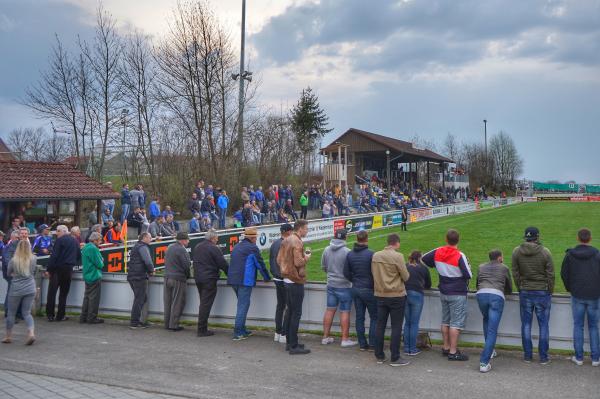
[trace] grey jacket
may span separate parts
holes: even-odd
[[[324,250],[321,261],[322,268],[327,274],[327,286],[333,288],[352,288],[352,283],[346,279],[343,272],[346,261],[346,257],[350,250],[346,246],[346,240],[332,239],[329,246]]]
[[[486,264],[480,265],[477,276],[477,287],[478,293],[492,293],[504,297],[504,294],[512,294],[512,281],[508,267],[500,262],[493,261]]]
[[[191,261],[187,248],[182,245],[178,242],[176,242],[168,246],[165,257],[165,278],[171,279],[184,282],[190,277]]]

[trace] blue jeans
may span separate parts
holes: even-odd
[[[532,325],[533,313],[535,312],[539,327],[539,342],[538,346],[540,361],[544,361],[548,359],[549,342],[549,324],[551,305],[551,295],[548,291],[524,290],[519,293],[520,305],[522,343],[524,351],[524,358],[531,361],[533,354],[533,348],[531,331]]]
[[[420,292],[411,290],[407,290],[407,300],[405,309],[404,344],[404,353],[418,353],[417,345],[417,338],[419,330],[419,324],[424,302],[424,294]]]
[[[483,329],[485,341],[484,349],[480,356],[480,363],[487,365],[489,362],[493,353],[497,337],[498,328],[502,315],[505,301],[504,298],[499,295],[488,293],[481,293],[476,295],[480,310],[483,316]]]
[[[234,337],[246,335],[250,332],[246,328],[246,320],[248,311],[250,306],[250,302],[252,290],[253,287],[249,287],[241,285],[233,285],[232,287],[236,295],[237,299],[237,308],[235,321],[234,328]]]
[[[222,208],[220,209],[219,220],[219,228],[224,229],[226,226],[226,218],[227,208]]]
[[[575,356],[578,360],[583,361],[584,355],[583,349],[584,339],[584,322],[587,313],[588,326],[590,338],[590,345],[592,361],[600,361],[600,343],[598,325],[600,314],[600,300],[597,299],[589,300],[572,297],[572,310],[574,322],[573,336],[574,344]]]
[[[355,324],[359,345],[362,348],[375,345],[375,337],[377,318],[377,301],[374,296],[374,290],[367,288],[352,288],[352,292],[356,311],[356,320]],[[365,319],[366,311],[368,311],[370,320],[368,342],[365,336]]]
[[[9,307],[9,293],[12,281],[12,277],[10,277],[5,279],[7,282],[6,296],[5,297],[4,306],[5,318],[8,317]],[[23,319],[23,317],[21,311],[21,304],[17,307],[16,318],[19,319]]]
[[[128,217],[130,208],[130,204],[122,204],[121,207],[121,225]]]

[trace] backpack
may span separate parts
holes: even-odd
[[[430,337],[428,332],[420,331],[417,336],[416,345],[418,349],[428,349],[432,348],[431,338]]]

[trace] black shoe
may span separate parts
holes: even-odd
[[[454,354],[449,354],[448,356],[448,360],[451,361],[468,361],[469,359],[468,355],[464,354],[457,350],[458,351]]]
[[[309,354],[311,351],[303,346],[298,345],[296,348],[294,348],[290,349],[289,354],[292,355],[302,355]]]
[[[375,348],[373,345],[366,345],[368,346],[364,346],[360,347],[360,351],[366,351],[373,352]]]
[[[298,344],[297,347],[298,348],[304,349],[305,347],[305,345],[303,344]],[[291,349],[290,345],[288,344],[286,344],[286,348],[285,349],[286,351],[290,351]]]
[[[199,337],[204,337],[213,336],[215,333],[212,331],[208,330],[206,331],[198,332],[197,335]]]
[[[100,324],[104,323],[104,320],[99,318],[95,318],[97,319],[94,319],[88,322],[90,324]]]
[[[447,357],[449,356],[450,352],[449,350],[445,349],[442,348],[442,352],[441,350],[442,356]]]
[[[173,331],[171,332],[176,332],[184,330],[184,327],[182,326],[178,326],[174,328],[170,328],[167,330]]]
[[[58,319],[58,318],[54,320],[57,322],[61,322],[70,320],[69,319],[69,317],[65,316],[61,317],[63,318]]]
[[[79,319],[79,323],[82,324],[87,324],[87,320],[83,319]]]
[[[47,318],[48,322],[53,322],[55,321],[55,317],[53,316],[48,316]]]
[[[141,329],[145,329],[148,327],[144,324],[140,323],[133,323],[131,324],[130,324],[129,328],[133,330]]]

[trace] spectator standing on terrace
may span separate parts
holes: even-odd
[[[284,212],[292,217],[293,221],[296,221],[298,218],[296,213],[293,208],[292,201],[291,199],[287,199],[285,204],[284,207]]]
[[[224,229],[226,226],[226,222],[227,210],[229,206],[229,199],[225,190],[223,190],[219,196],[217,200],[217,206],[219,210],[219,228]]]
[[[521,322],[521,331],[525,362],[531,362],[533,355],[533,349],[531,333],[533,313],[535,312],[539,327],[539,361],[543,365],[550,363],[548,355],[549,345],[549,323],[551,307],[551,296],[553,292],[555,282],[553,261],[550,251],[539,242],[539,230],[535,227],[528,227],[525,231],[524,242],[512,252],[512,270],[515,283],[519,291]]]
[[[460,239],[459,234],[456,230],[448,230],[446,237],[447,245],[431,251],[424,255],[422,260],[425,265],[436,269],[439,275],[439,286],[442,309],[442,315],[441,330],[443,338],[442,354],[452,361],[467,361],[469,357],[458,350],[458,344],[461,331],[465,328],[467,313],[467,300],[468,284],[472,276],[471,270],[466,256],[457,247]]]
[[[154,222],[161,214],[160,203],[160,199],[158,196],[150,203],[149,210],[150,222]]]
[[[98,311],[101,293],[101,288],[102,270],[104,266],[103,258],[98,247],[102,241],[102,236],[95,232],[90,235],[88,243],[81,249],[81,253],[83,277],[85,284],[85,289],[81,312],[79,320],[80,323],[97,324],[104,323],[103,319],[98,318]]]
[[[329,246],[324,250],[321,261],[322,268],[327,274],[327,308],[324,315],[323,326],[324,332],[322,340],[322,345],[327,345],[334,342],[334,338],[330,336],[330,332],[334,317],[338,307],[340,311],[340,321],[342,333],[341,347],[349,347],[357,345],[357,342],[350,340],[349,336],[350,320],[350,314],[352,303],[352,284],[344,275],[344,267],[346,263],[346,256],[350,251],[346,246],[347,231],[344,229],[340,229],[335,232],[334,237],[331,241]]]
[[[32,250],[36,255],[40,256],[44,256],[49,255],[52,251],[53,244],[52,240],[52,236],[50,234],[50,228],[47,224],[43,224],[39,226],[40,235],[35,239],[33,243]]]
[[[237,309],[233,335],[233,341],[245,340],[253,334],[246,327],[246,319],[250,304],[252,289],[256,284],[257,270],[263,277],[264,281],[269,281],[270,277],[259,249],[256,243],[258,232],[256,228],[249,227],[244,230],[244,239],[234,247],[231,253],[231,257],[227,282],[231,285],[237,297]]]
[[[154,274],[154,264],[152,259],[149,245],[152,240],[150,233],[141,233],[139,240],[131,250],[127,273],[127,280],[134,294],[134,298],[131,312],[130,325],[131,329],[146,328],[150,325],[146,321],[148,312],[147,297],[149,275],[150,276]]]
[[[406,302],[406,294],[405,283],[409,278],[403,255],[399,252],[400,246],[400,237],[396,234],[390,234],[387,239],[387,246],[382,250],[374,253],[372,261],[372,271],[374,283],[374,291],[377,302],[377,320],[375,350],[375,355],[378,364],[383,364],[386,360],[384,349],[384,337],[388,319],[391,318],[390,357],[390,366],[394,367],[408,365],[408,361],[402,358],[400,354],[400,342],[402,334],[402,327]]]
[[[37,258],[32,252],[29,240],[20,240],[17,245],[14,255],[8,264],[7,273],[11,279],[11,283],[10,288],[7,293],[7,301],[4,306],[8,309],[6,320],[6,330],[5,337],[1,342],[8,344],[12,342],[12,330],[15,323],[15,319],[18,309],[22,314],[27,327],[28,333],[26,341],[26,345],[31,345],[35,342],[34,327],[34,320],[31,314],[31,310],[36,291],[36,287],[34,277],[37,267]]]
[[[185,329],[178,324],[186,302],[186,284],[187,280],[190,276],[191,260],[187,248],[189,244],[189,235],[183,231],[176,234],[176,241],[168,246],[165,257],[164,297],[164,320],[166,329],[175,332]]]
[[[302,194],[299,201],[301,207],[301,211],[300,218],[302,219],[306,219],[307,217],[308,207],[309,203],[308,192],[306,191],[302,193]]]
[[[329,202],[327,201],[323,204],[322,213],[322,218],[325,219],[329,219],[331,216],[331,212],[332,208]]]
[[[215,335],[213,331],[208,330],[208,320],[217,292],[217,282],[221,271],[228,275],[228,265],[221,250],[218,246],[218,234],[214,229],[210,229],[205,236],[205,239],[195,246],[192,253],[194,272],[194,276],[199,296],[200,302],[198,314],[198,324],[197,337],[203,337]]]
[[[304,286],[306,282],[306,265],[310,259],[311,255],[310,251],[305,251],[302,240],[308,233],[308,224],[306,220],[300,219],[294,225],[294,230],[292,234],[283,240],[277,257],[277,261],[284,281],[287,298],[287,312],[289,316],[288,330],[286,336],[286,349],[292,355],[310,354],[310,350],[298,342],[298,332],[302,311],[302,305],[304,297]]]
[[[131,206],[136,207],[134,206],[144,207],[142,203],[142,198],[144,194],[139,184],[137,184],[134,188],[134,189],[129,191]]]
[[[111,213],[109,208],[105,208],[101,217],[104,226],[108,226],[109,222],[110,222],[114,223],[114,219]]]
[[[241,195],[242,204],[245,204],[250,201],[250,197],[246,187],[242,187]]]
[[[127,224],[128,229],[137,228],[137,232],[136,236],[139,236],[143,230],[148,228],[148,224],[147,220],[143,214],[140,207],[136,206],[133,211],[129,216],[127,220],[128,226]]]
[[[112,199],[103,199],[101,202],[102,207],[103,211],[107,209],[109,210],[109,213],[113,218],[115,205],[115,200],[111,198]],[[106,182],[105,184],[107,188],[111,190],[112,192],[112,182]]]
[[[357,240],[352,251],[347,254],[346,261],[344,268],[344,275],[352,284],[352,291],[356,314],[356,320],[355,324],[359,345],[361,351],[370,350],[374,350],[377,318],[377,302],[374,295],[374,285],[371,267],[372,259],[374,252],[368,248],[368,234],[365,230],[357,232]],[[370,322],[368,341],[365,335],[365,317],[367,310],[369,314]]]
[[[122,185],[121,196],[121,217],[120,219],[121,223],[125,223],[123,222],[128,219],[129,214],[131,206],[131,196],[129,190],[129,185],[126,183]],[[138,206],[137,204],[134,206]]]
[[[410,277],[405,283],[407,294],[407,301],[405,311],[404,340],[404,353],[409,356],[417,356],[420,352],[417,348],[417,338],[419,330],[419,323],[424,303],[424,289],[430,289],[432,284],[429,270],[421,261],[421,253],[418,251],[413,251],[409,257],[409,261],[407,267]]]
[[[590,229],[580,229],[577,235],[579,245],[567,251],[562,264],[561,274],[566,290],[571,293],[572,310],[574,323],[573,338],[575,355],[571,360],[578,366],[583,365],[584,323],[586,316],[588,320],[592,366],[600,367],[600,340],[598,328],[598,320],[600,316],[600,252],[595,248],[591,246],[592,235]]]
[[[163,226],[164,222],[164,219],[162,215],[158,215],[156,219],[149,225],[148,231],[152,238],[162,237],[164,235],[168,235],[164,229]]]
[[[85,239],[84,242],[87,243],[89,242],[89,238],[93,232],[97,232],[98,233],[102,236],[101,231],[102,233],[102,225],[98,224],[94,225],[89,229]]]
[[[165,221],[162,226],[163,233],[163,237],[164,236],[172,237],[176,235],[177,231],[176,224],[175,226],[173,215],[171,214],[167,214]]]
[[[257,190],[255,192],[255,200],[259,208],[262,208],[263,204],[265,200],[265,196],[264,195],[262,186],[259,186]]]
[[[192,215],[196,213],[200,213],[200,202],[197,197],[197,196],[196,192],[192,193],[191,197],[188,201],[187,207],[189,211],[190,211]]]
[[[286,343],[286,337],[289,321],[289,312],[285,313],[285,319],[284,317],[284,313],[286,309],[287,295],[285,289],[285,284],[282,277],[280,266],[277,260],[281,245],[284,239],[288,237],[292,234],[293,227],[288,223],[281,225],[280,229],[281,237],[273,242],[271,245],[269,253],[269,260],[270,270],[276,289],[276,300],[277,300],[275,316],[275,330],[274,340],[275,342]]]
[[[80,248],[74,238],[70,236],[68,228],[64,225],[58,225],[56,231],[57,239],[54,246],[54,249],[49,259],[46,274],[49,279],[46,308],[46,315],[49,321],[63,321],[69,318],[65,316],[66,300],[70,289],[73,267],[80,264],[81,256]],[[58,310],[55,317],[55,305],[57,292],[59,292]]]
[[[481,354],[480,359],[480,372],[486,373],[491,370],[490,359],[496,357],[496,352],[494,348],[496,341],[499,324],[502,316],[505,299],[504,294],[512,294],[512,281],[508,267],[503,264],[503,256],[501,251],[494,250],[489,253],[490,262],[479,267],[477,278],[477,299],[483,318],[483,327],[485,342],[484,349]]]
[[[205,195],[204,185],[204,181],[202,180],[198,180],[195,187],[194,192],[195,193],[197,194],[197,199],[201,201],[202,200],[204,199]]]
[[[196,212],[197,213],[194,213],[188,225],[188,232],[191,234],[195,234],[200,232],[201,231],[200,224],[200,214]]]

